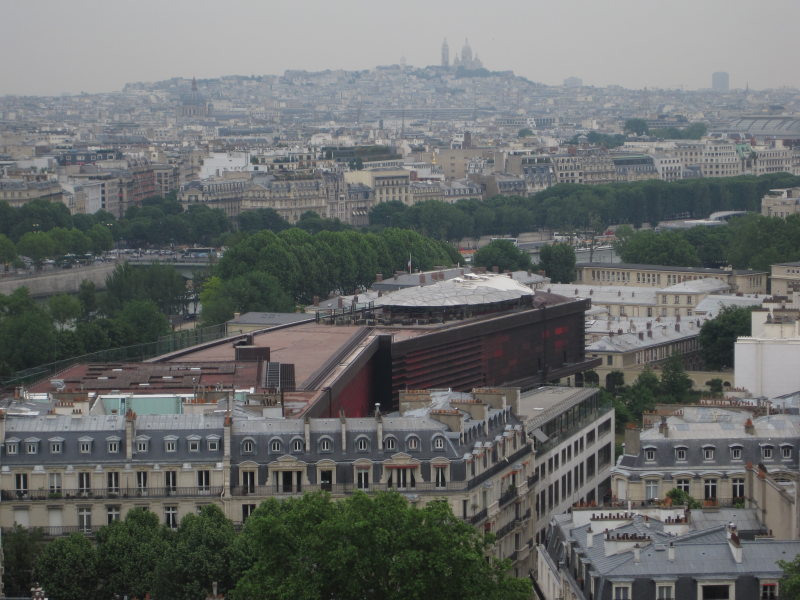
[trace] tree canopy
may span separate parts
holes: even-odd
[[[699,336],[700,351],[707,368],[715,370],[734,367],[734,351],[735,343],[738,337],[751,335],[751,317],[752,307],[739,307],[729,306],[723,308],[715,318],[705,321],[701,328]]]
[[[256,597],[266,599],[296,598],[301,599],[336,598],[340,600],[391,599],[521,599],[531,597],[530,581],[508,577],[508,561],[499,561],[486,554],[492,540],[453,515],[447,502],[435,501],[421,508],[412,506],[398,493],[380,493],[374,496],[357,493],[345,499],[334,502],[328,494],[307,494],[299,499],[267,500],[249,518],[237,542],[240,556],[246,557],[240,565],[242,572],[229,596],[234,600]]]
[[[473,264],[476,266],[485,267],[490,270],[494,267],[498,267],[501,272],[506,271],[528,270],[532,268],[532,262],[529,254],[516,246],[513,241],[502,239],[496,239],[478,250],[473,257]]]
[[[558,243],[542,247],[540,251],[540,267],[554,283],[571,283],[575,280],[576,272],[576,257],[574,249],[570,244],[564,243]]]

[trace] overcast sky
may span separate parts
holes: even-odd
[[[800,70],[797,65],[796,26],[800,19],[800,0],[400,0],[134,0],[5,0],[0,7],[0,95],[116,91],[127,82],[164,80],[176,76],[205,78],[229,74],[280,74],[287,69],[368,69],[377,65],[399,63],[402,56],[410,66],[439,64],[442,39],[447,37],[453,57],[467,38],[488,69],[509,70],[542,83],[559,84],[568,76],[581,77],[588,86],[616,84],[631,88],[658,87],[709,88],[712,71],[729,71],[732,87],[800,87]]]

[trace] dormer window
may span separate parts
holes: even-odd
[[[415,451],[419,449],[419,440],[416,436],[412,436],[407,439],[407,446],[408,450],[413,451]]]
[[[303,452],[304,448],[304,443],[302,439],[294,439],[292,442],[292,451],[296,453],[299,453]]]
[[[34,438],[25,440],[25,446],[26,454],[33,455],[38,454],[39,440]]]
[[[79,441],[79,452],[82,454],[91,454],[92,450],[93,440],[90,438],[79,438],[78,443]]]
[[[766,445],[761,447],[762,453],[762,459],[767,460],[772,460],[773,458],[773,447],[768,445]]]
[[[245,439],[242,443],[242,454],[255,454],[255,441],[251,439]]]
[[[165,445],[165,453],[175,453],[177,450],[177,438],[173,436],[169,436],[164,439]]]
[[[149,450],[149,438],[145,436],[141,436],[136,438],[136,453],[147,453]]]
[[[19,452],[19,441],[15,439],[16,440],[7,440],[5,446],[7,455],[17,455]]]
[[[359,437],[356,441],[356,448],[358,452],[367,452],[369,449],[369,440],[365,437]]]
[[[272,440],[270,443],[270,451],[274,453],[278,453],[281,452],[282,446],[281,441],[276,439],[277,440]]]
[[[319,445],[320,452],[327,453],[332,452],[332,441],[328,438],[321,438]]]
[[[50,439],[50,454],[63,454],[63,440],[59,438],[57,439]]]
[[[220,447],[220,440],[218,436],[214,435],[207,437],[207,448],[209,452],[218,452]]]
[[[675,449],[675,453],[676,461],[686,461],[687,459],[687,448],[683,447],[680,447]]]
[[[392,451],[396,449],[396,439],[392,437],[387,437],[384,441],[384,449],[388,451]]]
[[[110,454],[115,454],[119,453],[119,449],[120,439],[116,437],[111,438],[107,438],[107,452]]]
[[[656,449],[654,448],[645,448],[644,453],[645,461],[650,462],[651,462],[655,461],[656,453]]]
[[[742,447],[740,446],[733,446],[731,449],[731,459],[734,460],[742,460]]]
[[[199,436],[192,436],[188,438],[188,448],[189,452],[199,452],[200,448],[200,440]]]
[[[787,460],[791,459],[792,457],[792,447],[789,445],[784,445],[782,446],[781,447],[781,455],[782,459]]]
[[[712,446],[707,446],[703,448],[703,455],[704,461],[713,461],[715,456],[715,448]]]
[[[439,436],[435,437],[433,442],[433,446],[435,450],[443,450],[445,447],[445,441],[443,437]]]

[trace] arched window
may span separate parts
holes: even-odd
[[[331,439],[327,438],[322,438],[320,441],[319,449],[320,447],[320,452],[331,452],[332,450],[332,443]]]
[[[445,441],[443,437],[442,436],[438,436],[434,438],[433,446],[435,450],[443,450],[445,447]]]
[[[387,450],[392,451],[396,449],[396,439],[393,437],[388,437],[384,439],[384,449]]]
[[[362,452],[367,452],[369,449],[369,442],[368,438],[361,436],[356,441],[356,445],[357,451]]]
[[[281,452],[282,446],[281,441],[277,439],[271,441],[270,446],[270,450],[271,452],[276,453]]]
[[[411,451],[415,451],[419,449],[419,438],[415,436],[412,436],[407,439],[407,449]]]
[[[302,452],[304,449],[304,443],[302,439],[297,438],[292,441],[292,451],[295,452]]]

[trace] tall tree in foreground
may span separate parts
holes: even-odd
[[[82,533],[73,533],[69,537],[56,539],[45,546],[36,564],[36,575],[38,582],[49,596],[61,600],[94,600],[101,597],[98,593],[97,552],[92,542]],[[129,560],[118,556],[116,560]]]
[[[491,269],[496,266],[501,272],[507,270],[513,271],[520,270],[529,270],[532,266],[530,256],[525,252],[519,249],[512,240],[497,239],[477,251],[473,258],[475,266],[485,267]]]
[[[575,268],[576,262],[576,257],[574,249],[571,245],[564,243],[558,243],[542,247],[540,251],[540,266],[554,283],[571,283],[575,280],[576,272]]]
[[[240,555],[238,583],[228,596],[231,600],[292,598],[300,599],[336,598],[340,600],[398,599],[519,600],[531,597],[530,581],[508,577],[509,562],[496,560],[487,554],[491,540],[453,515],[446,502],[435,501],[422,508],[411,507],[398,493],[381,493],[373,497],[358,493],[346,499],[334,501],[326,494],[307,494],[302,498],[283,501],[271,499],[262,504],[250,518],[237,542]]]

